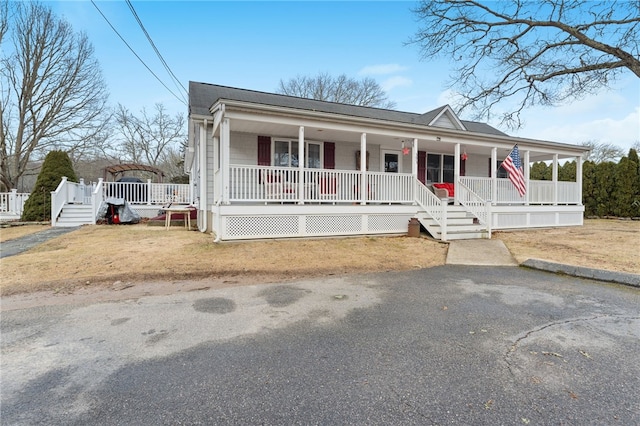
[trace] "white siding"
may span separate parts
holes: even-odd
[[[458,128],[452,121],[446,113],[442,115],[433,123],[434,128],[435,127],[439,127],[453,129],[458,129]]]
[[[230,163],[236,165],[257,165],[257,145],[258,135],[254,134],[231,132],[230,157]]]
[[[360,142],[356,143],[336,143],[335,148],[335,168],[339,170],[356,170],[356,152],[360,150]],[[379,145],[373,145],[367,144],[367,150],[369,153],[369,171],[380,171],[380,149]]]
[[[402,167],[401,172],[404,173],[412,173],[412,156],[411,149],[407,155],[402,154],[402,150],[400,152]]]
[[[466,162],[466,176],[483,177],[489,177],[489,166],[490,156],[477,155],[468,155]]]

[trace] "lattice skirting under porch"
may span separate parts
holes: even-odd
[[[411,214],[339,214],[311,214],[307,215],[275,215],[253,216],[224,216],[220,218],[220,234],[223,240],[304,237],[323,236],[357,235],[378,234],[399,234],[407,232],[407,225]]]

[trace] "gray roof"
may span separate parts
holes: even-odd
[[[273,106],[292,108],[300,110],[315,111],[334,114],[387,121],[408,124],[423,125],[427,126],[446,106],[440,107],[422,114],[413,113],[384,109],[351,105],[256,91],[189,81],[189,114],[204,115],[210,115],[210,107],[221,99],[238,101]],[[506,134],[484,123],[460,120],[468,131],[487,134],[506,136]]]

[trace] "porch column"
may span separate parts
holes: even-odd
[[[460,192],[459,191],[459,183],[458,183],[460,176],[460,143],[456,143],[454,147],[454,205],[459,205],[458,197]]]
[[[553,205],[557,205],[558,203],[558,154],[554,154],[553,159],[552,182],[553,180]]]
[[[416,188],[415,182],[416,183],[418,179],[418,139],[414,138],[412,141],[412,148],[411,146],[412,152],[412,186],[411,184],[412,192],[412,198],[414,201],[414,206],[416,203],[416,196],[415,192]]]
[[[367,189],[367,183],[366,156],[366,133],[361,133],[360,150],[360,169],[361,173],[360,186],[360,205],[366,205]]]
[[[213,144],[212,153],[213,163],[213,167],[212,174],[214,181],[214,198],[211,203],[213,203],[220,199],[222,195],[222,183],[220,171],[220,159],[221,149],[220,138],[217,136],[212,136]],[[204,165],[202,170],[204,173],[207,169],[206,165],[206,148],[203,154],[203,161],[202,159]],[[204,174],[204,188],[206,188],[206,183],[207,181],[206,174],[202,173]]]
[[[576,173],[577,195],[577,205],[583,205],[582,199],[583,199],[582,193],[583,189],[583,176],[582,178],[583,170],[583,160],[582,156],[576,156]]]
[[[418,138],[413,138],[411,147],[412,153],[412,174],[415,179],[417,179],[418,173]]]
[[[525,185],[526,190],[525,197],[525,205],[529,205],[530,193],[529,189],[530,173],[530,151],[525,149],[523,157],[523,166]]]
[[[221,164],[222,186],[222,200],[224,204],[230,204],[229,196],[230,184],[229,180],[230,170],[230,126],[228,118],[224,118],[221,123],[221,132],[220,136],[221,152]]]
[[[497,199],[497,147],[493,147],[491,153],[491,189],[492,205],[496,205]]]
[[[304,204],[304,188],[305,184],[304,180],[305,152],[304,127],[300,125],[299,129],[298,142],[298,159],[299,165],[298,190],[298,204]]]

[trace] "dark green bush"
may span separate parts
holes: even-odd
[[[23,221],[41,221],[50,220],[51,212],[51,192],[55,190],[59,184],[63,176],[67,177],[69,181],[78,182],[70,159],[66,152],[62,151],[52,151],[46,157],[33,189],[28,199],[25,203],[22,218]]]

